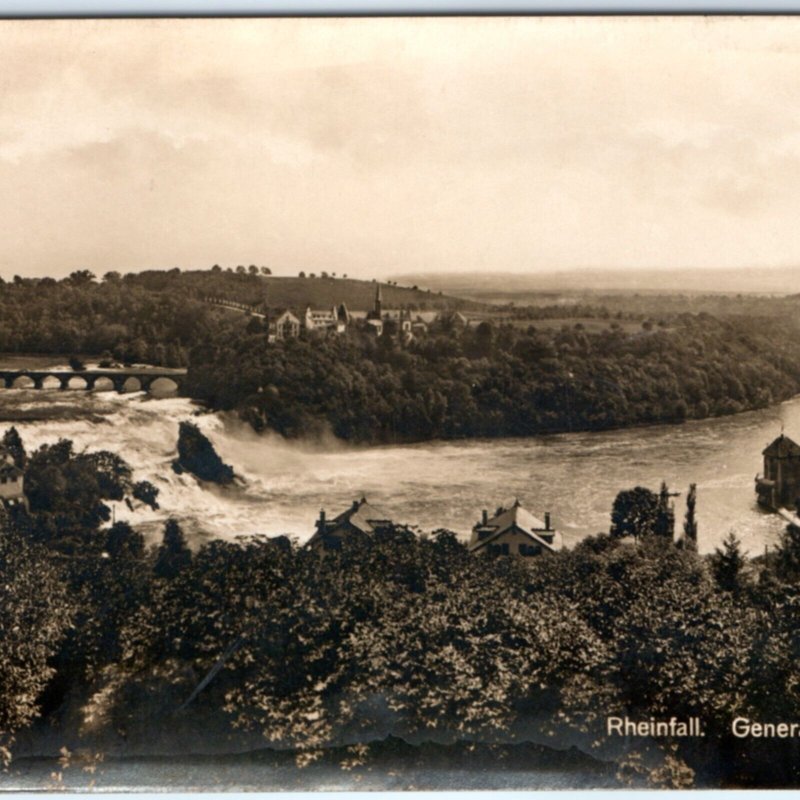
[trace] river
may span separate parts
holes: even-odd
[[[765,410],[673,426],[655,426],[597,433],[575,433],[523,439],[477,440],[359,448],[335,441],[289,442],[274,434],[257,435],[233,418],[203,412],[183,397],[154,398],[140,393],[0,389],[0,426],[16,424],[28,450],[64,437],[74,440],[77,449],[109,449],[122,455],[133,467],[135,480],[147,479],[159,488],[161,509],[115,507],[116,519],[127,519],[155,541],[168,514],[178,518],[194,544],[215,537],[231,539],[238,535],[286,533],[303,541],[309,537],[321,507],[332,517],[362,495],[396,521],[417,525],[423,532],[446,526],[466,537],[484,507],[490,510],[515,497],[539,515],[548,510],[569,545],[586,535],[608,530],[611,505],[618,490],[643,485],[657,490],[662,480],[682,495],[676,499],[676,527],[680,527],[689,482],[698,484],[699,548],[710,552],[733,529],[752,555],[776,543],[784,525],[778,517],[761,512],[756,506],[752,480],[761,467],[761,450],[785,427],[787,435],[800,436],[800,397]],[[246,483],[243,488],[223,489],[199,485],[191,476],[174,474],[170,466],[175,453],[179,421],[193,418]]]

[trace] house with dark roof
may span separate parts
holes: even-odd
[[[27,503],[24,493],[24,475],[23,470],[17,467],[10,452],[4,448],[0,448],[0,500],[5,506],[26,505]]]
[[[490,519],[487,509],[483,511],[481,520],[473,527],[469,548],[470,552],[483,555],[498,556],[530,557],[560,550],[563,546],[561,534],[552,527],[549,511],[545,513],[542,521],[522,506],[519,500],[515,499],[511,505],[499,507]]]
[[[392,525],[392,520],[383,512],[368,502],[364,496],[359,500],[354,500],[350,507],[332,519],[328,519],[323,509],[316,524],[316,531],[308,543],[309,547],[330,550],[340,549],[343,542],[354,541],[374,535],[377,529]]]
[[[756,490],[759,504],[773,510],[784,507],[795,510],[800,499],[800,445],[782,433],[762,453],[764,461],[764,475],[756,477]]]

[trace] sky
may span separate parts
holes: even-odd
[[[76,269],[132,271],[153,268],[264,265],[280,275],[322,269],[367,278],[414,272],[544,272],[573,269],[790,267],[800,263],[800,18],[455,18],[4,21],[0,31],[0,276],[63,276]]]

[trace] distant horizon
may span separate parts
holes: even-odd
[[[406,283],[421,283],[433,289],[454,293],[460,292],[466,297],[470,287],[481,291],[481,297],[494,293],[498,298],[516,293],[549,292],[576,293],[588,291],[659,293],[759,294],[772,295],[800,293],[800,270],[794,267],[777,267],[738,269],[709,267],[698,269],[685,268],[665,269],[624,269],[592,270],[571,269],[534,273],[519,273],[508,271],[489,273],[465,272],[415,273],[397,274],[393,279]]]
[[[313,265],[290,271],[279,267],[249,260],[232,263],[217,261],[207,265],[151,265],[120,269],[115,267],[91,269],[84,264],[65,266],[63,274],[55,274],[51,271],[26,274],[19,272],[0,271],[0,279],[10,283],[17,274],[22,278],[39,279],[50,278],[61,280],[82,269],[89,269],[99,281],[106,273],[135,274],[152,271],[163,272],[178,269],[182,272],[207,271],[218,265],[224,271],[235,271],[240,265],[248,269],[252,264],[259,268],[268,267],[272,272],[264,277],[279,278],[289,278],[298,277],[301,270],[307,278],[311,273],[320,278],[322,272],[326,272],[328,277],[367,281],[377,280],[386,282],[425,277],[448,279],[473,277],[484,279],[508,276],[542,279],[553,276],[583,274],[594,276],[651,274],[655,273],[666,276],[677,274],[689,275],[695,274],[732,272],[747,275],[755,273],[790,273],[800,278],[800,268],[792,265],[776,265],[741,267],[735,268],[717,265],[703,267],[633,266],[622,267],[570,266],[526,270],[505,268],[430,270],[401,271],[388,274],[376,275],[331,271],[328,267]]]
[[[800,261],[800,142],[793,111],[800,102],[800,18],[794,17],[632,17],[139,19],[0,21],[0,70],[4,101],[0,111],[0,213],[5,225],[0,274],[59,278],[77,269],[129,272],[150,269],[203,269],[221,253],[225,266],[255,263],[281,273],[328,270],[366,279],[427,271],[530,274],[614,270],[715,270],[788,269]]]
[[[365,282],[396,283],[403,288],[418,284],[420,288],[468,298],[470,287],[485,297],[494,287],[498,298],[518,293],[553,293],[576,294],[587,292],[691,293],[734,294],[738,293],[775,295],[800,293],[800,271],[796,267],[780,266],[757,267],[735,269],[717,266],[700,268],[632,267],[614,269],[580,268],[564,268],[530,272],[506,270],[415,272],[401,272],[385,275],[364,275],[336,272],[317,267],[305,267],[304,277],[325,277],[337,280],[346,279]],[[127,270],[91,270],[99,282],[107,272],[131,273],[164,272],[178,269],[182,272],[201,272],[210,270],[217,264],[223,271],[234,270],[239,266],[249,267],[253,262],[238,264],[219,262],[206,266],[151,266]],[[273,265],[267,279],[298,278],[300,270],[289,272]],[[45,274],[20,276],[28,279],[39,280],[50,278],[61,281],[82,267],[68,270],[62,275]],[[15,276],[0,273],[2,280],[11,283]],[[493,287],[498,279],[505,281],[503,286]],[[725,276],[724,286],[720,286],[720,276]]]

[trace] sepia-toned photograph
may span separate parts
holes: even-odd
[[[0,20],[0,791],[239,791],[797,788],[800,780],[800,17],[525,16]]]

